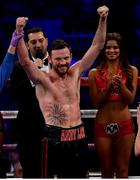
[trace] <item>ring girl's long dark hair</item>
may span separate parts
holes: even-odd
[[[105,62],[104,54],[107,42],[110,40],[116,40],[119,46],[120,50],[120,59],[119,59],[122,71],[126,73],[127,79],[126,85],[129,90],[132,90],[133,89],[133,85],[132,84],[133,78],[132,69],[129,62],[126,49],[124,45],[124,43],[120,34],[115,32],[111,33],[107,33],[106,37],[106,41],[103,49],[101,53],[101,57],[103,58],[102,65],[99,67],[103,67]]]

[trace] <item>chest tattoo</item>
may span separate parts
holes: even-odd
[[[54,105],[50,107],[49,111],[49,115],[48,120],[53,124],[57,126],[60,125],[65,125],[66,121],[66,115],[61,105],[59,104],[54,104]]]

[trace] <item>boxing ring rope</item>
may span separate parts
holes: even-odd
[[[81,118],[95,118],[96,116],[96,114],[98,110],[96,109],[91,110],[93,109],[91,109],[87,109],[89,110],[80,110],[81,112]],[[17,116],[18,111],[12,111],[8,110],[10,111],[0,111],[2,113],[3,119],[15,119]],[[131,115],[132,117],[136,117],[137,113],[137,110],[135,109],[130,109]]]
[[[96,117],[96,114],[98,110],[96,109],[89,109],[87,110],[81,110],[81,118],[87,118],[85,119],[94,118]],[[0,111],[2,113],[3,119],[15,119],[17,116],[18,111],[16,110],[5,110],[7,111],[1,110],[3,111]],[[86,87],[88,87],[88,78],[86,77],[82,77],[81,80],[81,86]],[[16,144],[3,144],[3,148],[6,149],[14,149],[16,146]],[[136,117],[137,115],[137,109],[130,109],[131,115],[132,117]],[[138,77],[138,86],[140,86],[140,77]]]
[[[81,110],[81,114],[82,118],[95,118],[97,111],[98,110]],[[3,115],[3,119],[12,119],[16,118],[18,111],[16,110],[14,111],[1,111],[2,115]],[[87,87],[89,86],[88,81],[88,77],[82,77],[81,80],[81,86],[83,87]],[[131,110],[132,117],[136,117],[136,109],[131,109],[130,112]],[[138,86],[140,86],[140,77],[138,77]]]
[[[96,117],[97,109],[91,110],[93,109],[89,109],[87,110],[81,110],[81,118],[88,118],[86,119],[90,118],[94,118]],[[15,119],[17,116],[18,111],[12,111],[8,110],[10,111],[0,111],[2,113],[3,119]],[[11,149],[9,150],[15,149],[17,144],[3,144],[3,149]],[[137,110],[135,109],[130,109],[130,110],[132,117],[136,117],[137,114]]]
[[[6,110],[8,111],[0,111],[2,113],[3,119],[15,119],[17,116],[18,111],[16,110],[12,110],[14,111],[8,110],[10,111]]]
[[[92,110],[88,109],[90,110],[81,110],[81,117],[84,118],[95,118],[96,116],[96,114],[98,110],[96,109]],[[132,117],[136,117],[137,113],[137,109],[130,109],[131,115]]]

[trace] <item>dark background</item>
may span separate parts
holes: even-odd
[[[97,28],[98,19],[97,8],[102,5],[106,5],[109,7],[110,11],[108,18],[108,32],[117,32],[122,35],[126,45],[128,52],[129,59],[132,65],[136,66],[139,71],[140,67],[140,0],[41,0],[37,1],[33,0],[28,1],[18,0],[7,0],[3,1],[0,1],[0,63],[1,63],[8,47],[11,37],[13,30],[14,32],[16,18],[20,16],[26,16],[30,19],[27,24],[27,28],[34,26],[41,26],[45,30],[49,40],[49,46],[53,40],[57,38],[62,38],[66,40],[71,45],[73,52],[73,62],[79,60],[86,51],[90,45],[95,32]],[[0,110],[16,110],[17,106],[16,102],[11,102],[9,97],[10,87],[10,82],[4,88],[1,94],[0,99]],[[80,102],[81,109],[92,109],[89,95],[89,91],[88,87],[81,87],[81,104]],[[11,121],[6,120],[5,123],[6,143],[14,142],[13,138],[8,132],[11,134]],[[130,106],[130,108],[136,108],[137,104],[140,100],[140,90],[138,86],[138,89],[135,100]],[[88,126],[92,127],[93,120],[88,119],[90,121],[84,120],[87,124],[87,128],[89,136],[89,140],[93,130]],[[134,175],[134,171],[137,171],[137,167],[132,165],[137,163],[135,158],[132,158],[133,163],[131,165],[131,169],[130,174]],[[88,73],[87,71],[83,76],[86,77]],[[96,155],[91,160],[96,160]],[[94,168],[97,168],[93,161]],[[93,66],[93,68],[96,64],[96,61]]]
[[[37,1],[29,0],[31,1],[15,0],[6,0],[0,2],[0,61],[1,63],[8,47],[11,37],[13,30],[14,32],[16,18],[20,16],[26,16],[30,19],[27,24],[27,29],[33,26],[41,26],[45,30],[49,40],[49,46],[53,40],[57,38],[62,38],[66,40],[71,45],[73,52],[73,62],[79,60],[86,51],[90,45],[93,37],[96,30],[99,18],[97,12],[97,8],[102,5],[106,5],[109,7],[110,11],[108,18],[108,32],[117,32],[122,35],[126,45],[130,62],[139,69],[140,65],[140,24],[140,0],[69,0],[41,0]],[[0,98],[0,109],[15,109],[17,105],[9,103],[8,92],[10,87],[8,85],[8,89],[4,89],[2,94]],[[88,94],[88,88],[81,88],[82,95],[81,98],[81,109],[87,109],[91,107],[90,99]],[[135,108],[140,100],[138,90],[134,103],[130,106]],[[88,71],[82,75],[87,77]],[[93,66],[94,67],[96,65],[96,61]]]

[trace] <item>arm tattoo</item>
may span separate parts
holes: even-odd
[[[54,104],[54,105],[50,107],[49,111],[49,115],[48,120],[53,123],[53,124],[57,126],[61,125],[65,125],[66,121],[67,121],[65,112],[64,111],[61,105],[59,104]]]

